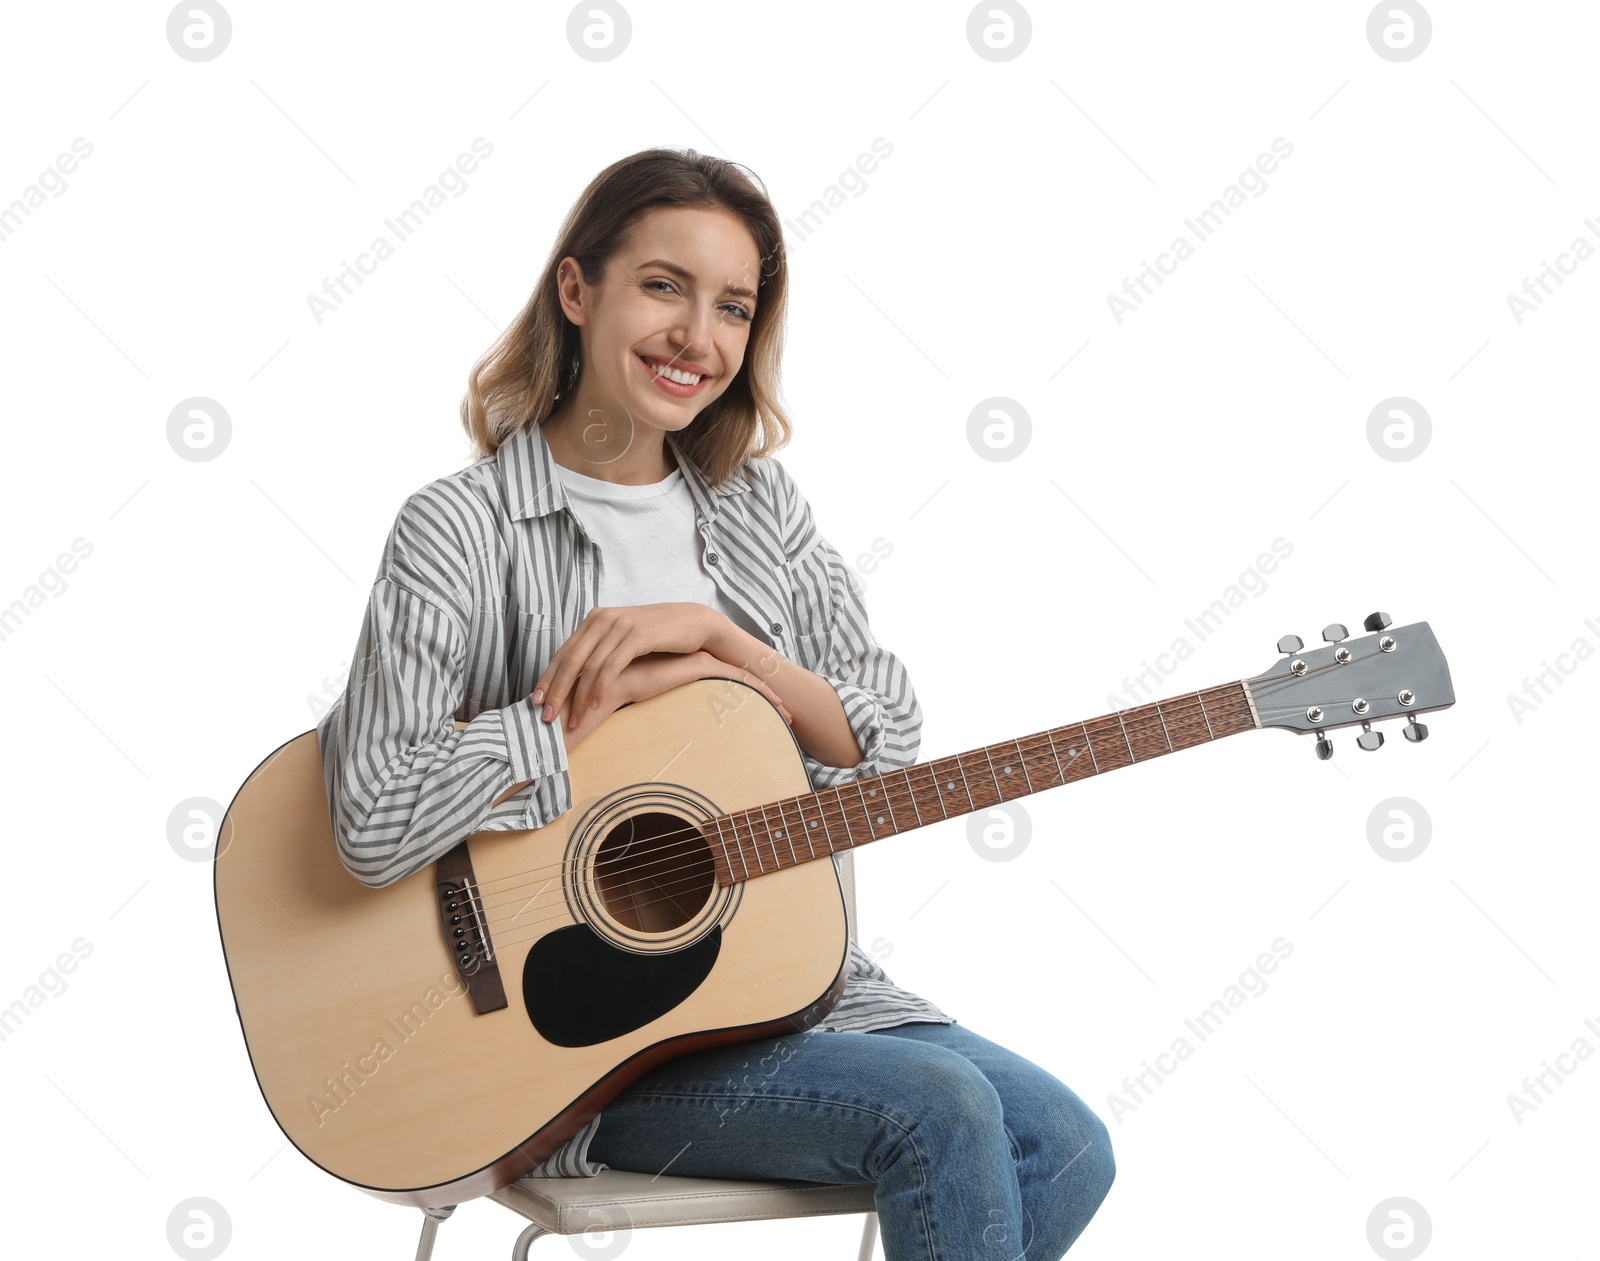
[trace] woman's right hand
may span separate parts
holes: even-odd
[[[599,708],[586,710],[577,728],[569,727],[565,720],[571,701],[570,695],[557,718],[556,724],[569,753],[624,703],[642,700],[690,681],[703,678],[734,678],[747,683],[762,693],[776,706],[786,722],[792,724],[792,717],[775,692],[761,679],[703,650],[690,653],[656,651],[634,658],[618,676],[617,683]],[[496,806],[523,789],[532,781],[522,781],[505,790],[494,800]]]
[[[704,650],[689,653],[653,652],[634,658],[618,677],[618,707],[626,701],[639,701],[693,680],[705,678],[732,678],[750,685],[767,697],[779,711],[786,723],[792,723],[792,715],[768,684],[757,676],[725,661]]]

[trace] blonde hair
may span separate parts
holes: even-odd
[[[588,285],[602,284],[609,264],[638,220],[655,207],[718,208],[738,216],[755,239],[761,261],[756,309],[743,366],[724,393],[675,436],[679,446],[714,487],[730,478],[747,458],[770,455],[789,442],[792,424],[780,400],[781,355],[787,299],[787,263],[779,217],[759,181],[737,164],[688,149],[651,148],[616,161],[592,179],[567,214],[537,285],[520,314],[472,369],[459,411],[477,459],[493,455],[501,444],[524,425],[543,423],[577,384],[581,368],[581,331],[566,318],[558,297],[556,271],[562,259],[574,256]]]

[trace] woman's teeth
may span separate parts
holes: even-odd
[[[658,374],[681,385],[693,385],[698,383],[703,379],[701,375],[688,373],[647,360],[647,364]]]

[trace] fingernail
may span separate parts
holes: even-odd
[[[554,716],[554,709],[552,705],[547,704],[543,706],[542,715],[543,720],[547,722],[551,720]]]
[[[597,709],[600,702],[598,696],[592,698],[588,707],[592,709]]]
[[[543,701],[544,697],[544,688],[536,688],[532,694],[532,701],[537,704]]]

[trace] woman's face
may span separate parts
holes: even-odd
[[[612,260],[602,285],[585,286],[574,259],[563,260],[559,289],[567,316],[582,329],[582,372],[575,396],[578,414],[609,413],[613,401],[633,420],[667,431],[679,431],[727,389],[742,365],[756,308],[759,267],[757,243],[741,220],[724,210],[675,208],[655,208],[641,219]]]

